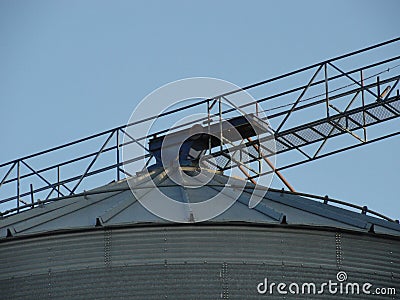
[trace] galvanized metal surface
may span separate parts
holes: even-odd
[[[377,287],[394,287],[400,294],[400,225],[398,224],[295,195],[281,192],[268,192],[259,205],[252,209],[247,206],[254,187],[249,183],[233,206],[219,216],[206,223],[193,225],[174,225],[152,214],[141,206],[129,189],[126,180],[104,186],[78,197],[64,198],[0,220],[0,285],[1,299],[236,299],[320,299],[320,295],[261,295],[257,293],[257,285],[267,277],[270,282],[313,282],[317,284],[335,279],[337,271],[346,271],[351,282],[369,282]],[[191,202],[204,201],[204,197],[220,193],[227,179],[224,175],[216,174],[209,184],[197,189],[188,189],[185,194]],[[181,187],[174,184],[161,170],[155,173],[159,179],[158,188],[166,194],[182,196]],[[340,295],[325,293],[323,299],[377,299],[376,297]]]
[[[317,284],[335,279],[338,270],[347,272],[349,282],[370,282],[376,287],[395,287],[400,293],[400,238],[385,237],[368,234],[323,230],[312,227],[300,229],[285,225],[267,226],[222,225],[151,226],[116,228],[104,228],[47,235],[39,237],[13,238],[0,242],[0,283],[1,299],[321,299],[321,295],[258,295],[256,287],[266,276],[270,282],[313,282]],[[322,299],[394,299],[398,298],[359,295],[332,295],[326,292]]]
[[[23,212],[0,219],[0,240],[12,236],[25,236],[35,234],[52,232],[58,230],[67,230],[87,228],[92,228],[96,226],[110,226],[136,224],[164,224],[168,222],[146,210],[137,200],[128,187],[127,180],[107,185],[88,192],[84,195],[70,198],[63,198]],[[268,191],[261,202],[251,210],[248,206],[251,195],[254,191],[254,185],[248,183],[234,204],[222,214],[210,220],[210,222],[240,222],[270,224],[286,223],[292,225],[308,225],[347,229],[364,232],[372,232],[400,236],[400,228],[399,224],[341,208],[293,194],[274,191]],[[216,195],[222,198],[237,196],[236,190],[231,193],[222,193],[221,190],[226,186],[227,177],[218,173],[213,174],[213,178],[207,185],[193,189],[186,189],[184,195],[181,187],[175,184],[165,173],[162,168],[153,173],[158,178],[157,186],[164,194],[169,195],[178,201],[195,203],[206,200]],[[142,180],[148,180],[144,176]]]

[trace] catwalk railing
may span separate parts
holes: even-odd
[[[242,90],[231,91],[210,99],[204,99],[188,105],[141,120],[5,163],[0,164],[0,210],[2,215],[32,208],[50,199],[71,196],[104,184],[108,181],[120,180],[124,177],[133,175],[124,170],[123,165],[145,161],[149,162],[152,158],[151,152],[122,161],[121,148],[131,143],[140,144],[146,149],[146,143],[151,138],[189,127],[196,123],[205,124],[217,123],[230,114],[246,109],[256,116],[266,115],[273,131],[276,142],[276,153],[279,159],[277,166],[273,166],[266,171],[261,168],[260,161],[268,161],[269,149],[263,148],[262,138],[247,139],[233,149],[219,148],[209,149],[207,156],[215,158],[214,167],[222,171],[232,168],[240,168],[246,178],[252,180],[271,172],[276,172],[354,148],[398,135],[398,119],[400,112],[399,82],[400,78],[400,56],[397,55],[400,37],[392,40],[359,50],[257,83],[242,88],[254,96],[257,101],[251,101],[237,108],[224,108],[217,104]],[[151,132],[144,136],[130,136],[131,140],[121,141],[127,130],[158,119],[167,119],[175,115],[203,109],[207,116],[191,122],[163,130]],[[226,154],[228,150],[246,151],[248,161],[238,161]]]

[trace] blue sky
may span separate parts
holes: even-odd
[[[0,4],[0,125],[2,129],[2,145],[0,149],[0,162],[4,162],[126,123],[136,104],[149,93],[163,84],[187,77],[206,76],[220,78],[241,86],[259,81],[335,56],[399,36],[398,16],[400,1],[172,1],[2,1]],[[400,217],[400,200],[396,191],[399,180],[399,140],[395,138],[288,170],[284,173],[295,188],[300,191],[330,196],[368,206],[396,218]]]

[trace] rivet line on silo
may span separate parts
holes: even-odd
[[[104,232],[104,258],[105,266],[107,267],[111,267],[111,250],[112,236],[112,232],[110,229],[106,229]]]
[[[51,291],[52,286],[51,281],[51,270],[49,267],[48,272],[48,295],[51,299],[52,294]]]
[[[342,265],[342,259],[343,261],[342,254],[341,236],[341,234],[340,233],[336,233],[335,235],[335,239],[336,257],[336,263],[339,270],[341,269]]]
[[[221,298],[224,299],[229,299],[229,295],[228,278],[228,265],[225,261],[222,265],[222,269],[220,273],[220,274],[222,278],[222,289]]]

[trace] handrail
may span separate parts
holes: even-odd
[[[308,193],[298,192],[289,191],[289,190],[269,188],[260,186],[256,186],[258,187],[253,189],[270,191],[283,194],[294,195],[314,199],[322,200],[324,204],[334,203],[353,208],[361,211],[361,214],[366,214],[368,213],[390,222],[399,224],[399,220],[395,220],[380,213],[370,209],[366,206],[362,206],[341,200],[336,199],[328,197],[327,195],[323,196],[316,195]],[[56,202],[60,200],[71,198],[82,197],[86,197],[92,195],[106,194],[126,191],[131,189],[128,187],[124,187],[122,188],[110,188],[106,190],[100,190],[86,191],[76,194],[67,196],[44,200],[40,200],[33,203],[24,205],[19,208],[21,209],[41,205],[52,202]],[[0,217],[3,217],[17,211],[17,207],[0,213]],[[142,185],[135,188],[140,189],[153,188],[152,184],[149,186]],[[163,187],[176,187],[176,185],[170,184],[163,184]],[[222,184],[208,184],[211,186],[220,187]],[[229,188],[240,188],[241,186],[230,185]],[[249,189],[249,187],[245,187],[245,189]]]

